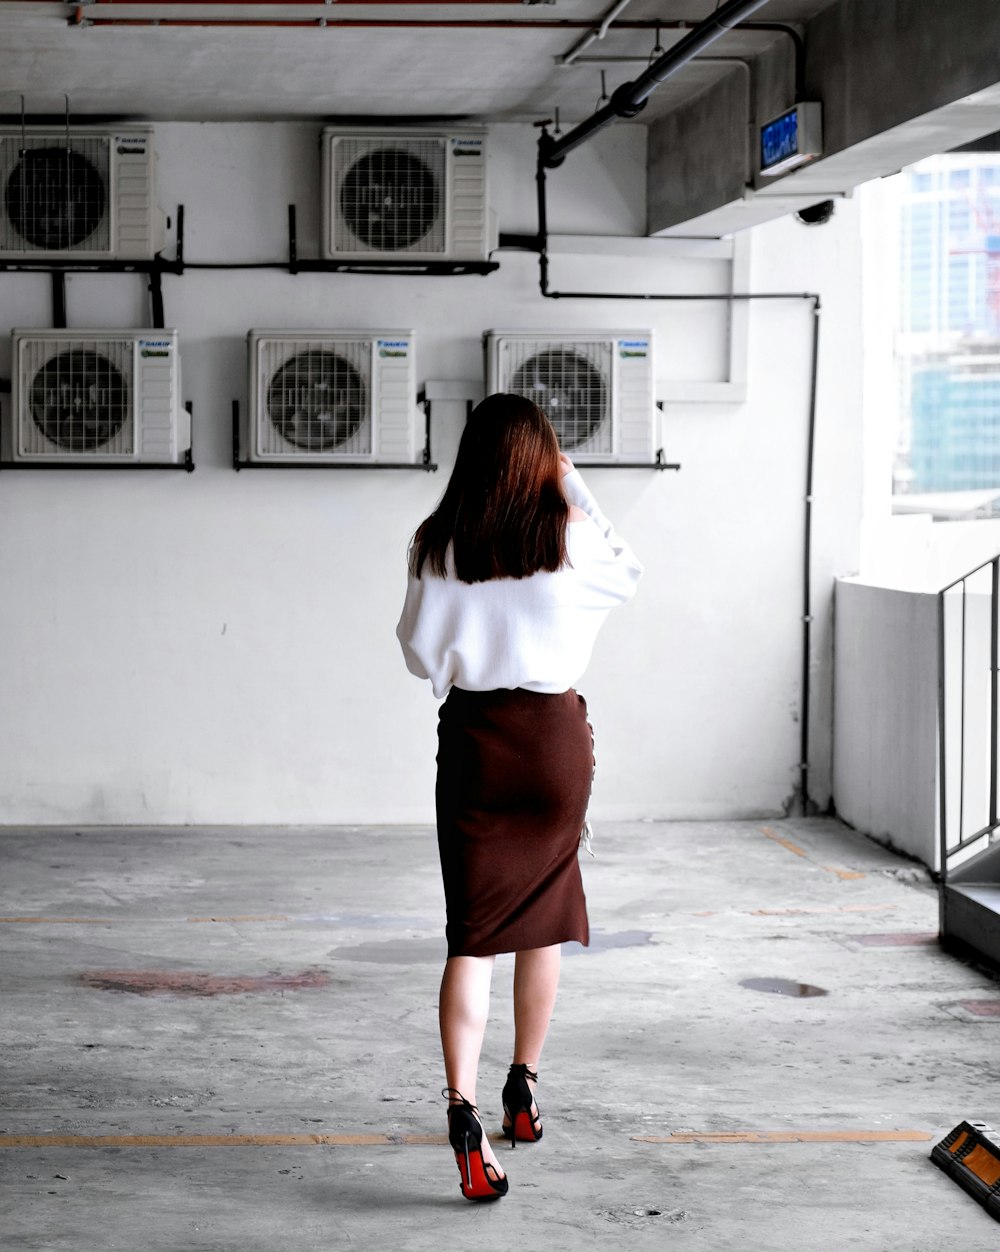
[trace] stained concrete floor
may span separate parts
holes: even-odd
[[[932,1143],[966,1116],[1000,1124],[1000,985],[936,947],[936,896],[924,872],[827,819],[776,822],[603,824],[584,872],[596,942],[588,953],[569,944],[562,988],[540,1075],[544,1140],[501,1155],[512,1182],[508,1198],[485,1207],[465,1203],[445,1140],[436,1022],[443,905],[432,831],[397,828],[0,831],[0,898],[3,1087],[0,1102],[0,1244],[4,1252],[332,1249],[633,1248],[931,1252],[950,1245],[977,1252],[1000,1247],[999,1225],[927,1160]],[[499,958],[479,1095],[487,1127],[495,1126],[510,1047],[511,958]],[[741,986],[748,979],[783,979],[827,994],[788,995]]]

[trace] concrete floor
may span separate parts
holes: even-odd
[[[935,945],[936,895],[920,869],[826,819],[760,823],[629,823],[601,826],[584,872],[596,942],[588,953],[571,944],[538,1089],[545,1139],[501,1156],[512,1183],[507,1199],[484,1207],[462,1201],[445,1131],[436,1024],[443,904],[432,831],[404,828],[0,831],[3,1091],[0,1097],[0,1244],[5,1252],[117,1249],[408,1249],[527,1247],[559,1252],[588,1248],[769,1249],[986,1252],[1000,1244],[999,1225],[927,1160],[932,1143],[966,1116],[1000,1125],[1000,987],[986,975],[943,955]],[[510,1047],[510,957],[499,959],[479,1093],[487,1128],[495,1126]],[[789,996],[740,986],[755,977],[821,987],[827,995]]]

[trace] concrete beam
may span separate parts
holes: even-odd
[[[869,0],[842,0],[819,13],[806,27],[806,98],[823,102],[825,158],[776,180],[760,180],[756,164],[756,126],[794,101],[775,97],[775,74],[760,75],[753,103],[738,105],[740,79],[732,75],[649,128],[648,218],[650,234],[717,236],[757,224],[830,196],[847,194],[857,184],[894,171],[921,158],[975,140],[995,129],[1000,83],[1000,6],[993,0],[963,0],[960,22],[953,8],[934,0],[902,0],[874,4]]]
[[[853,188],[873,179],[890,174],[929,155],[949,151],[983,133],[994,124],[1000,110],[1000,82],[990,88],[885,131],[829,157],[808,165],[757,190],[744,188],[740,197],[656,232],[662,235],[689,238],[718,238],[781,217],[822,201],[850,195]]]
[[[742,75],[729,74],[720,82],[652,125],[649,130],[648,168],[653,181],[647,185],[647,210],[650,234],[690,217],[694,217],[740,197],[750,175],[747,163],[748,91]]]

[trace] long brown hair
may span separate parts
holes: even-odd
[[[456,574],[461,582],[473,583],[502,578],[522,578],[541,570],[555,571],[567,562],[566,534],[569,506],[562,491],[558,439],[543,410],[522,396],[500,393],[489,396],[473,410],[465,427],[449,483],[435,511],[415,531],[411,567],[418,578],[426,562],[433,573],[445,576],[447,550],[452,547]]]

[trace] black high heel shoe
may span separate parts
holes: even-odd
[[[494,1166],[484,1160],[482,1149],[483,1128],[478,1116],[478,1110],[454,1088],[446,1087],[441,1094],[448,1099],[456,1097],[459,1102],[448,1104],[449,1141],[455,1153],[461,1179],[460,1188],[464,1197],[470,1200],[488,1200],[502,1197],[507,1193],[509,1184],[505,1175],[500,1175]]]
[[[511,1064],[502,1095],[503,1109],[511,1125],[502,1127],[502,1133],[510,1142],[513,1150],[517,1141],[536,1142],[542,1137],[543,1131],[540,1114],[537,1110],[532,1116],[533,1095],[527,1081],[538,1082],[538,1075],[525,1064]]]

